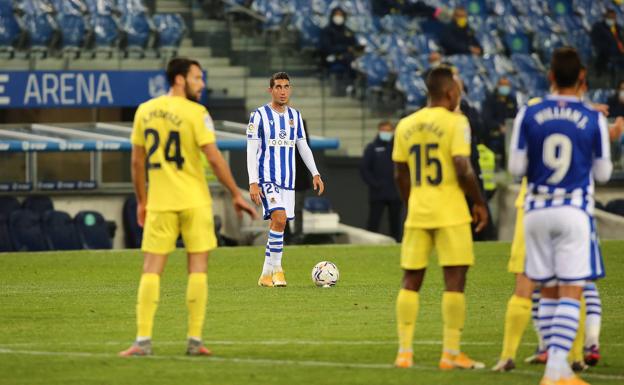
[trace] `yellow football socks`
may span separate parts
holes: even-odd
[[[584,362],[584,350],[585,332],[586,310],[586,304],[585,299],[581,295],[580,304],[579,323],[576,337],[574,341],[571,349],[569,353],[569,361],[574,362]]]
[[[137,334],[137,338],[151,338],[152,334],[154,317],[158,305],[160,292],[160,277],[158,274],[150,273],[144,273],[141,277],[138,291],[137,308],[137,325],[138,329]]]
[[[501,355],[501,359],[511,359],[515,360],[520,341],[531,317],[532,300],[529,298],[524,298],[514,295],[512,295],[507,304],[505,320],[503,347]]]
[[[400,351],[411,351],[412,347],[414,331],[419,307],[419,292],[414,291],[401,288],[399,292],[396,304],[397,322],[397,326],[399,341],[399,347]]]
[[[196,339],[201,339],[205,315],[208,294],[207,277],[207,273],[190,273],[188,279],[188,283],[186,296],[188,311],[188,338],[192,337]]]
[[[453,354],[456,354],[460,352],[460,344],[461,334],[465,321],[465,297],[464,293],[458,292],[450,292],[446,291],[443,293],[442,304],[442,312],[444,328],[443,333],[443,351],[449,352]]]

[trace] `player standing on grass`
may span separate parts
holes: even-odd
[[[313,177],[313,186],[320,196],[324,190],[324,184],[316,167],[312,152],[306,141],[301,114],[298,110],[288,106],[291,90],[289,76],[284,72],[279,72],[272,75],[269,82],[269,92],[273,98],[271,102],[256,109],[251,115],[247,133],[247,165],[249,180],[249,191],[251,199],[258,205],[262,205],[265,220],[270,220],[270,228],[265,253],[264,265],[257,285],[268,287],[282,287],[287,285],[282,265],[282,259],[284,232],[288,220],[294,219],[295,185],[295,146]]]
[[[572,48],[565,47],[556,50],[552,58],[549,76],[555,92],[538,103],[524,107],[518,112],[513,129],[509,170],[515,176],[527,176],[527,194],[525,200],[526,276],[542,284],[541,297],[538,310],[540,327],[544,332],[544,341],[548,349],[548,359],[542,385],[561,384],[574,385],[587,384],[574,375],[567,361],[568,353],[576,336],[580,315],[580,300],[586,280],[604,276],[604,270],[598,247],[593,218],[593,179],[604,183],[610,178],[612,167],[606,118],[599,112],[579,99],[577,94],[581,79],[582,64],[577,52]]]
[[[152,355],[152,338],[153,321],[160,295],[160,278],[167,260],[167,255],[175,249],[176,240],[181,233],[188,255],[188,284],[186,296],[189,315],[188,322],[188,340],[187,355],[208,355],[212,353],[202,344],[202,334],[207,298],[207,265],[208,253],[217,246],[213,225],[211,198],[205,179],[200,154],[204,153],[218,179],[231,192],[234,207],[239,217],[244,210],[253,218],[256,214],[254,209],[245,202],[235,183],[228,166],[216,145],[213,122],[205,107],[197,103],[205,86],[200,65],[195,61],[177,57],[168,63],[166,73],[170,88],[169,93],[141,104],[136,111],[131,139],[132,145],[132,177],[137,200],[137,216],[139,224],[144,227],[142,250],[144,254],[143,273],[139,284],[137,306],[137,339],[130,348],[119,353],[119,356]],[[149,186],[146,192],[146,168]]]
[[[445,66],[432,69],[426,80],[429,96],[429,106],[401,120],[396,129],[393,154],[399,191],[404,201],[409,204],[401,252],[401,266],[404,270],[402,287],[399,292],[396,305],[399,348],[395,366],[403,368],[411,367],[413,363],[413,336],[419,305],[419,294],[431,250],[435,247],[444,273],[445,287],[442,300],[443,332],[443,351],[439,365],[440,369],[447,370],[456,368],[477,369],[483,368],[484,364],[471,359],[460,350],[460,341],[466,313],[464,290],[468,267],[474,264],[473,245],[470,223],[471,217],[464,193],[474,202],[472,215],[477,224],[476,231],[481,231],[488,222],[487,208],[470,162],[470,141],[471,133],[468,121],[464,115],[455,112],[460,100],[460,89],[451,69]]]

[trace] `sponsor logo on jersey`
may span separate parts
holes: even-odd
[[[293,147],[295,146],[295,142],[294,140],[282,139],[269,139],[268,142],[268,146],[281,147]]]

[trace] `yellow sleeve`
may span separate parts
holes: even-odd
[[[141,104],[136,110],[133,125],[130,141],[134,145],[145,147],[145,141],[143,119],[143,109]]]
[[[393,150],[392,155],[392,159],[394,162],[403,163],[407,162],[409,158],[409,151],[407,148],[407,144],[403,134],[404,128],[405,125],[403,121],[400,121],[395,131],[394,140]]]
[[[527,180],[525,176],[523,179],[522,177],[521,187],[517,198],[515,202],[515,207],[518,208],[522,208],[524,204],[526,194],[527,190]]]
[[[471,150],[470,146],[471,138],[471,131],[469,123],[467,119],[464,115],[459,115],[452,129],[451,148],[451,156],[470,156]]]
[[[214,125],[213,121],[208,112],[205,108],[202,108],[202,114],[197,114],[197,118],[193,122],[193,129],[197,145],[200,147],[211,143],[215,143],[216,139],[214,129]]]

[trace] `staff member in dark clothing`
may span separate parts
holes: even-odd
[[[597,72],[599,76],[606,71],[609,63],[616,66],[620,66],[624,65],[624,33],[621,26],[617,24],[617,16],[615,11],[611,9],[606,12],[604,21],[597,22],[592,26],[591,35],[592,43],[597,56],[595,61]]]
[[[511,92],[511,85],[509,79],[503,76],[499,80],[495,91],[488,94],[483,104],[482,110],[483,112],[482,116],[485,124],[484,140],[488,147],[496,154],[497,164],[498,168],[503,168],[505,164],[505,135],[506,127],[505,123],[507,119],[513,119],[517,112],[517,105],[514,97]]]
[[[607,103],[609,107],[609,117],[624,117],[624,80],[620,80],[613,96],[609,98]]]
[[[384,208],[388,207],[389,219],[389,226],[391,235],[397,242],[401,242],[402,234],[401,217],[402,203],[394,181],[394,165],[392,158],[394,126],[388,121],[381,121],[378,126],[379,133],[376,137],[365,149],[360,170],[362,178],[369,188],[369,213],[367,229],[374,232],[378,232]]]
[[[343,9],[336,7],[331,11],[329,23],[326,27],[322,29],[320,39],[320,49],[325,65],[330,73],[340,74],[344,75],[348,78],[353,78],[353,71],[350,65],[354,59],[358,45],[353,32],[346,26],[347,14]]]
[[[474,32],[468,24],[467,13],[464,7],[456,7],[454,11],[452,22],[443,30],[440,40],[440,44],[444,50],[445,55],[466,54],[482,55],[482,48],[476,37]]]

